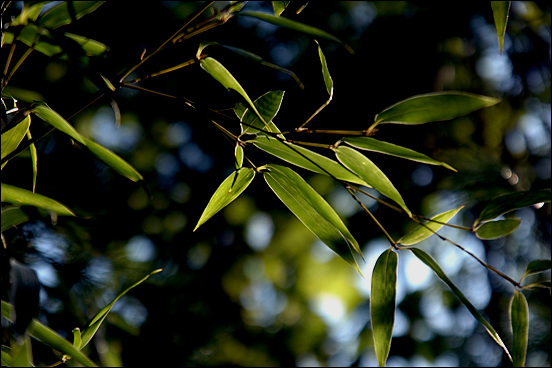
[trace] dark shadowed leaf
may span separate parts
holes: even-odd
[[[504,37],[506,29],[511,1],[491,1],[491,5],[493,13],[494,20],[501,54],[503,53],[503,49]]]
[[[376,355],[380,367],[384,367],[386,363],[390,348],[394,323],[396,303],[396,295],[398,256],[390,247],[380,255],[374,267],[371,283],[371,290],[370,307],[372,330]]]
[[[423,154],[410,149],[369,137],[347,137],[342,140],[355,148],[381,153],[431,165],[439,165],[456,172],[457,170],[445,163],[433,159]]]
[[[194,229],[194,231],[205,222],[233,201],[249,186],[255,175],[255,171],[250,168],[240,168],[240,169],[229,175],[222,183],[214,193]]]
[[[33,206],[61,215],[75,216],[75,214],[69,209],[60,203],[52,199],[42,195],[34,193],[30,191],[3,183],[1,183],[1,201],[10,203],[16,206]]]
[[[520,282],[528,276],[534,274],[540,273],[548,270],[551,269],[551,264],[552,264],[551,260],[536,260],[529,263],[526,268]]]
[[[335,151],[338,159],[342,164],[369,184],[375,189],[381,193],[394,201],[401,206],[410,217],[412,216],[401,195],[387,177],[374,163],[361,153],[349,147],[339,145]]]
[[[351,265],[360,273],[358,265],[353,255],[353,250],[362,256],[358,243],[349,231],[337,213],[308,183],[292,170],[283,166],[270,164],[263,168],[263,175],[267,183],[277,196],[304,225],[330,248]]]
[[[463,92],[453,91],[447,91],[445,92],[437,92],[419,95],[414,96],[399,102],[389,107],[380,113],[376,115],[374,125],[382,123],[407,124],[421,124],[430,122],[447,120],[466,115],[476,110],[494,105],[501,101],[500,99]]]
[[[487,222],[481,225],[476,229],[475,233],[478,238],[487,240],[496,239],[503,237],[515,231],[522,221],[519,219],[506,219],[504,220],[499,220],[495,221]]]
[[[478,218],[474,223],[473,227],[476,228],[479,224],[493,219],[504,214],[517,209],[533,205],[534,204],[545,202],[550,202],[551,198],[551,189],[543,189],[545,190],[516,192],[503,195],[491,199],[483,209]]]
[[[420,242],[426,239],[432,235],[440,229],[458,213],[464,206],[457,207],[458,208],[451,210],[445,212],[437,215],[430,219],[434,221],[429,221],[424,224],[417,227],[414,230],[397,241],[398,244],[405,245],[412,245]]]
[[[73,2],[63,2],[55,6],[46,12],[39,18],[38,23],[42,26],[53,29],[70,23],[75,20],[79,19],[83,16],[92,12],[102,5],[106,1],[75,1]]]
[[[29,220],[31,218],[25,211],[18,207],[11,207],[9,208],[3,208],[1,214],[1,232],[2,232],[12,227],[16,226]]]
[[[528,343],[529,327],[529,309],[527,301],[523,293],[515,290],[510,302],[510,316],[513,339],[513,346],[512,350],[513,364],[514,367],[524,367],[525,363]]]
[[[420,259],[424,263],[431,268],[440,279],[445,282],[473,316],[484,326],[486,330],[493,339],[506,352],[511,362],[512,358],[506,346],[503,342],[498,334],[490,324],[472,304],[448,277],[434,259],[427,253],[420,249],[412,247],[413,248],[407,248],[412,251],[414,255]]]

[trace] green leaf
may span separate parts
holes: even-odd
[[[444,212],[435,216],[430,219],[433,221],[429,221],[424,224],[417,227],[413,231],[399,239],[397,242],[398,244],[407,245],[412,245],[420,242],[426,239],[432,235],[440,229],[458,213],[464,206],[457,207],[458,208]]]
[[[37,116],[57,129],[68,135],[75,140],[80,143],[86,146],[84,138],[81,134],[77,132],[75,128],[70,124],[60,115],[49,107],[46,103],[42,102],[36,102],[32,109],[32,110]]]
[[[371,291],[370,306],[372,330],[376,355],[380,367],[384,367],[389,354],[393,330],[396,304],[396,295],[398,256],[390,247],[380,255],[374,267],[371,283]]]
[[[506,353],[512,362],[512,358],[506,346],[503,342],[498,334],[494,329],[456,286],[451,281],[438,264],[431,256],[422,250],[414,247],[408,249],[424,263],[431,268],[438,277],[444,282],[445,282],[458,298],[466,307],[471,314],[483,325],[488,333],[495,341]]]
[[[50,347],[59,351],[64,354],[69,356],[86,367],[96,367],[96,365],[85,355],[70,343],[54,331],[35,319],[33,319],[30,324],[27,330],[28,334]],[[12,322],[12,306],[3,300],[1,302],[1,311],[2,317],[6,318],[8,321]]]
[[[75,216],[75,214],[69,209],[60,203],[50,198],[24,189],[1,183],[1,201],[10,203],[17,206],[27,205],[36,207],[61,215]]]
[[[310,26],[287,18],[281,17],[276,16],[265,13],[255,12],[241,12],[237,15],[246,16],[250,16],[275,25],[314,36],[314,37],[327,39],[338,43],[342,45],[352,54],[355,52],[352,49],[338,38],[326,32],[315,27]]]
[[[283,160],[303,168],[320,174],[332,176],[337,179],[369,187],[372,187],[362,179],[341,165],[337,162],[303,147],[267,136],[259,136],[247,142],[252,143],[257,147]]]
[[[278,112],[280,108],[283,99],[284,91],[269,91],[254,101],[254,105],[263,118],[264,121],[268,123],[267,125],[257,117],[256,113],[247,108],[241,119],[242,134],[266,134],[260,130],[268,131],[276,134],[281,132],[272,121],[272,120]],[[280,134],[278,135],[282,138],[284,137]]]
[[[506,29],[511,1],[491,1],[491,5],[493,13],[494,20],[501,54],[503,53],[503,49],[504,37]]]
[[[82,48],[86,55],[91,56],[98,56],[107,51],[108,47],[104,44],[95,40],[82,36],[67,32],[66,31],[65,36],[73,40],[79,44]]]
[[[479,226],[475,231],[475,235],[480,239],[488,240],[501,238],[513,232],[520,225],[521,221],[520,219],[506,219],[502,220],[487,222]]]
[[[536,260],[529,263],[526,268],[520,282],[528,276],[531,275],[546,271],[550,269],[551,269],[551,264],[552,264],[550,260]]]
[[[236,142],[235,153],[235,166],[236,170],[238,170],[243,166],[244,152],[243,148],[237,143]]]
[[[451,91],[437,92],[419,95],[414,96],[399,102],[389,107],[380,113],[376,115],[374,126],[381,123],[406,124],[421,124],[436,121],[448,120],[465,115],[479,109],[492,106],[501,101],[500,99],[463,92]]]
[[[479,224],[493,219],[504,214],[517,209],[530,206],[539,203],[546,202],[550,202],[551,198],[551,189],[543,189],[545,190],[533,191],[526,191],[510,193],[496,197],[490,200],[481,212],[478,218],[474,223],[473,227],[476,228]]]
[[[74,1],[72,2],[63,2],[47,11],[39,18],[38,23],[43,26],[52,29],[54,29],[64,25],[69,24],[74,20],[80,19],[83,16],[92,12],[106,1]]]
[[[249,186],[255,175],[255,171],[250,168],[240,168],[226,178],[214,193],[194,229],[194,231],[201,225],[233,201]]]
[[[32,356],[31,341],[29,336],[25,335],[23,338],[23,343],[20,345],[16,343],[14,348],[12,350],[12,361],[14,367],[34,367]]]
[[[315,235],[342,258],[354,267],[357,272],[361,273],[353,254],[353,250],[362,256],[358,243],[351,234],[339,216],[334,210],[307,182],[291,169],[280,165],[268,164],[262,170],[265,181],[278,197],[299,220]]]
[[[443,162],[437,161],[423,154],[407,148],[369,137],[346,137],[341,140],[350,145],[360,149],[376,152],[394,156],[422,163],[433,165],[439,165],[456,172],[458,170]]]
[[[227,89],[230,90],[230,89],[234,90],[241,95],[253,110],[263,123],[263,127],[264,126],[268,125],[259,112],[256,108],[253,102],[249,97],[243,88],[239,83],[227,69],[219,62],[217,60],[210,57],[207,57],[200,60],[200,64],[202,68]]]
[[[330,75],[327,65],[326,59],[324,55],[320,46],[321,45],[318,45],[318,49],[319,57],[321,62],[323,77],[326,89],[330,99],[333,97],[333,81]]]
[[[513,346],[512,350],[513,362],[513,367],[524,367],[525,363],[528,343],[529,327],[529,309],[527,301],[523,293],[515,290],[510,302],[510,315],[513,338]]]
[[[406,205],[401,195],[387,177],[374,163],[361,153],[351,148],[344,146],[338,146],[335,150],[336,156],[343,165],[361,178],[382,194],[393,200],[403,208],[410,218],[412,214]]]
[[[290,2],[291,1],[272,1],[272,3],[274,11],[275,16],[279,17],[281,14],[283,12]]]
[[[1,233],[8,229],[16,226],[29,220],[30,217],[25,211],[18,207],[11,207],[7,208],[3,208],[1,214]]]
[[[2,159],[15,150],[19,145],[27,133],[30,126],[31,120],[30,115],[26,117],[14,127],[6,131],[1,134],[1,157]],[[2,163],[2,168],[3,168],[7,162]]]
[[[146,276],[126,289],[118,295],[107,305],[98,312],[92,319],[88,324],[86,328],[82,330],[81,335],[81,343],[79,349],[83,349],[89,342],[95,334],[102,323],[105,319],[116,302],[129,291],[139,285],[145,281],[151,276],[156,274],[162,271],[162,269],[157,269]]]
[[[14,41],[14,37],[21,42],[37,51],[38,51],[49,57],[56,55],[61,54],[63,50],[60,46],[51,43],[44,40],[45,36],[41,38],[42,35],[47,34],[44,30],[39,29],[36,24],[28,24],[22,28],[20,32],[15,36],[10,32],[4,32],[3,44],[10,44]]]
[[[28,2],[23,3],[23,8],[21,12],[14,20],[10,22],[10,26],[15,27],[13,26],[27,25],[28,21],[35,21],[39,15],[44,5],[45,4],[41,2],[36,4],[30,5]]]

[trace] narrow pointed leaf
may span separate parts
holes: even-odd
[[[263,173],[266,182],[278,197],[305,226],[331,249],[352,266],[360,273],[360,270],[353,255],[353,250],[362,256],[358,243],[351,234],[337,213],[307,182],[291,169],[278,165],[270,164],[265,166]]]
[[[106,1],[76,1],[74,2],[63,2],[44,13],[38,20],[39,24],[45,27],[52,29],[68,24],[75,20],[79,19],[83,16],[94,11]]]
[[[422,163],[433,165],[439,165],[456,172],[457,170],[445,163],[433,159],[423,154],[407,148],[369,137],[347,137],[342,140],[350,145],[360,149],[377,152],[402,158]]]
[[[274,16],[266,13],[254,12],[241,12],[237,15],[246,16],[250,16],[275,25],[314,36],[314,37],[327,39],[339,43],[345,47],[350,53],[355,53],[352,49],[338,38],[326,32],[315,27],[310,26],[287,18]]]
[[[325,56],[322,51],[322,50],[319,44],[318,46],[318,50],[320,61],[321,61],[323,77],[326,89],[328,94],[330,98],[331,99],[333,95],[333,81],[329,72]]]
[[[1,157],[2,159],[9,154],[15,150],[19,145],[27,133],[30,126],[31,120],[30,114],[14,127],[8,130],[4,131],[1,135],[1,144],[0,148],[1,152]],[[4,167],[7,162],[3,163],[2,168]]]
[[[300,146],[282,141],[268,136],[259,136],[252,140],[248,141],[264,151],[269,153],[283,160],[303,168],[320,174],[333,176],[337,179],[369,187],[372,187],[362,179],[337,162],[317,153]]]
[[[539,203],[546,202],[550,202],[551,198],[551,189],[543,189],[545,190],[516,192],[503,195],[491,199],[483,209],[473,225],[475,229],[479,224],[493,219],[504,214],[517,209],[530,206]]]
[[[84,141],[84,137],[70,124],[60,115],[49,107],[46,103],[42,102],[37,102],[33,108],[33,112],[39,117],[43,120],[69,136],[81,144],[86,145]]]
[[[18,207],[12,207],[8,208],[3,208],[1,214],[1,233],[8,229],[12,227],[16,226],[29,220],[30,216],[24,211]]]
[[[83,349],[90,341],[97,331],[100,326],[107,316],[116,302],[123,296],[132,289],[136,287],[145,281],[151,276],[156,274],[162,271],[162,269],[157,269],[146,276],[126,289],[118,295],[107,305],[98,312],[92,319],[88,324],[86,328],[82,330],[81,335],[81,340],[80,349]]]
[[[513,232],[520,225],[521,221],[520,219],[506,219],[504,220],[500,220],[487,222],[478,227],[475,231],[475,235],[480,239],[488,240],[501,238]]]
[[[263,123],[265,127],[267,123],[256,108],[253,102],[249,97],[243,88],[239,83],[227,69],[219,62],[217,60],[210,57],[207,57],[200,60],[200,64],[202,68],[227,89],[230,90],[230,89],[234,90],[243,97],[250,107],[260,119]]]
[[[233,201],[249,186],[255,175],[255,171],[250,168],[240,168],[226,178],[214,193],[194,229],[194,231],[200,226],[217,213]]]
[[[19,344],[14,344],[17,348],[12,349],[12,361],[14,367],[34,367],[32,356],[31,341],[29,336],[25,335],[23,338],[23,342],[21,346],[16,346]]]
[[[494,20],[501,54],[503,53],[503,47],[504,39],[508,18],[511,1],[491,1],[491,5],[493,13]]]
[[[32,192],[34,193],[36,189],[37,174],[38,166],[38,157],[36,147],[34,143],[31,143],[29,147],[30,152],[31,156],[32,168],[33,177]],[[29,129],[27,132],[27,138],[31,141],[32,137]]]
[[[448,277],[434,259],[428,254],[422,250],[414,247],[408,249],[411,250],[415,256],[432,269],[437,276],[448,286],[469,311],[485,328],[488,333],[505,352],[510,360],[511,362],[512,360],[510,353],[498,334],[490,324],[456,286]]]
[[[80,45],[86,55],[91,56],[98,56],[107,51],[108,47],[104,44],[100,42],[86,37],[71,33],[67,32],[66,31],[65,36],[71,39]]]
[[[513,364],[514,367],[524,367],[525,363],[528,343],[529,327],[529,309],[527,301],[523,293],[515,290],[510,302],[510,316],[513,339],[513,346],[512,350]]]
[[[550,269],[551,269],[551,264],[552,264],[551,260],[536,260],[529,263],[526,268],[520,282],[528,276],[531,275],[546,271]]]
[[[290,1],[272,1],[272,3],[274,11],[275,16],[280,16],[281,14],[285,9],[288,5]]]
[[[437,215],[430,219],[434,221],[429,221],[424,224],[417,227],[414,230],[397,241],[398,244],[407,245],[412,245],[420,242],[428,238],[444,226],[444,224],[451,220],[464,206],[457,207],[458,208],[451,210],[445,212]]]
[[[380,367],[384,367],[389,354],[393,330],[396,304],[396,292],[397,278],[398,256],[390,247],[380,255],[374,267],[371,283],[371,290],[370,307],[372,330],[376,355]]]
[[[20,188],[3,183],[1,183],[1,201],[10,203],[17,206],[25,206],[25,205],[37,207],[56,214],[61,215],[75,216],[75,214],[69,209],[60,203],[48,197]]]
[[[243,148],[238,144],[236,144],[235,151],[235,166],[236,170],[238,170],[243,167],[244,152]]]
[[[266,134],[260,131],[261,130],[273,133],[280,133],[280,131],[273,122],[272,120],[279,110],[283,99],[284,91],[269,91],[254,101],[255,106],[263,118],[267,125],[257,117],[257,116],[251,109],[247,109],[241,118],[242,134]]]
[[[378,191],[394,201],[401,206],[411,218],[412,214],[406,205],[401,195],[387,177],[374,163],[361,153],[351,148],[344,146],[338,146],[335,152],[338,159],[343,165],[356,174]]]
[[[418,95],[408,98],[393,105],[376,115],[374,125],[382,123],[407,124],[421,124],[436,121],[448,120],[465,115],[479,109],[492,106],[501,101],[500,99],[463,92],[453,91],[447,91]]]

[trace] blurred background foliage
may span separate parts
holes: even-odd
[[[79,214],[78,218],[59,218],[56,224],[38,220],[4,232],[12,256],[36,269],[42,285],[40,320],[68,338],[74,327],[81,326],[125,286],[157,268],[165,270],[120,299],[86,352],[104,365],[156,365],[323,366],[376,365],[369,321],[370,278],[376,257],[388,246],[386,239],[344,189],[327,177],[298,170],[340,213],[364,251],[363,278],[311,234],[257,177],[243,195],[196,231],[191,232],[213,192],[234,168],[233,146],[202,113],[186,106],[183,101],[121,88],[114,97],[122,114],[121,127],[116,129],[114,111],[108,99],[100,100],[69,121],[81,132],[125,158],[143,174],[153,195],[151,200],[140,187],[120,176],[57,132],[38,142],[38,192],[60,201]],[[303,11],[295,15],[301,4],[291,3],[282,15],[328,31],[354,48],[354,56],[338,44],[320,39],[334,83],[334,99],[309,125],[318,129],[367,130],[375,114],[392,104],[413,95],[444,90],[459,90],[502,98],[503,103],[452,121],[413,126],[381,125],[376,138],[420,151],[457,168],[459,173],[379,155],[369,156],[388,175],[414,213],[428,216],[467,204],[454,223],[470,226],[485,200],[507,192],[551,187],[550,2],[513,1],[501,56],[489,2],[341,2],[309,3]],[[91,76],[98,71],[111,80],[139,60],[143,50],[152,51],[178,29],[198,4],[193,2],[151,2],[136,4],[112,1],[64,29],[106,43],[110,50],[100,57],[57,61],[36,52],[18,70],[7,89],[22,101],[38,95],[63,116],[68,116],[87,104],[98,88]],[[193,58],[200,42],[214,41],[253,52],[268,61],[294,71],[306,87],[302,90],[289,75],[246,60],[222,48],[210,47],[208,51],[229,69],[253,99],[271,90],[285,90],[283,105],[275,121],[283,131],[299,126],[327,99],[315,42],[310,37],[247,17],[234,17],[221,27],[184,41],[153,58],[132,74],[139,77]],[[408,252],[400,252],[396,320],[388,366],[494,366],[508,364],[501,350],[439,279]],[[538,208],[524,208],[514,214],[524,220],[518,230],[506,238],[486,242],[454,229],[443,228],[443,234],[517,280],[530,260],[550,258],[550,204]],[[422,245],[505,339],[511,345],[507,309],[512,286],[454,248],[432,236]],[[141,83],[146,88],[190,99],[216,109],[231,109],[237,99],[195,65]],[[550,293],[544,289],[527,292],[531,321],[527,366],[550,365]],[[415,224],[370,200],[365,203],[395,239]],[[3,170],[3,178],[29,189],[33,173],[23,154]],[[59,360],[49,348],[33,343],[35,364],[50,364]],[[246,153],[258,166],[276,160],[248,147]],[[248,2],[245,9],[271,12],[270,2]],[[331,143],[335,136],[311,135],[308,139]],[[217,119],[231,131],[240,132],[237,123]],[[22,3],[16,1],[6,12],[17,16]]]

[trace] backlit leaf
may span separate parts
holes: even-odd
[[[376,115],[374,125],[382,123],[405,124],[421,124],[436,121],[448,120],[465,115],[479,109],[492,106],[501,101],[500,99],[463,92],[453,91],[447,91],[445,92],[437,92],[413,96],[397,103],[389,107]]]
[[[214,193],[194,229],[194,231],[201,225],[237,198],[249,185],[254,178],[255,174],[254,170],[250,168],[240,168],[226,178]]]
[[[323,77],[325,85],[327,92],[331,99],[333,95],[333,81],[329,72],[325,56],[322,51],[322,50],[319,44],[318,46],[318,50],[320,61],[321,61]]]
[[[1,214],[1,232],[2,232],[12,227],[16,226],[29,220],[31,218],[25,211],[18,207],[11,207],[9,208],[3,208]]]
[[[476,229],[475,233],[478,238],[488,240],[501,238],[509,234],[515,230],[520,225],[521,221],[520,219],[507,219],[501,220],[487,222],[481,225]]]
[[[493,13],[494,20],[501,54],[503,53],[503,49],[504,37],[506,29],[511,1],[491,1],[491,5]]]
[[[543,259],[545,260],[536,260],[529,263],[526,268],[520,282],[528,276],[534,274],[535,274],[549,270],[551,267],[552,262],[549,260]]]
[[[372,332],[377,360],[380,367],[384,367],[386,363],[390,348],[394,323],[396,303],[396,295],[398,256],[390,247],[380,255],[374,267],[371,283],[370,311],[371,315]]]
[[[285,9],[288,5],[290,1],[272,1],[272,3],[274,11],[275,16],[280,16],[281,14]]]
[[[2,159],[15,150],[26,135],[31,123],[31,119],[30,115],[25,118],[22,121],[12,128],[3,132],[1,135],[1,157]],[[3,168],[7,162],[2,165],[2,169]]]
[[[350,264],[360,273],[358,265],[353,255],[353,250],[362,256],[358,243],[351,234],[337,213],[307,182],[291,169],[279,165],[269,164],[264,167],[263,175],[267,183],[277,196],[302,223],[315,235],[342,258]]]
[[[20,188],[3,183],[1,183],[1,201],[10,203],[17,206],[32,206],[43,209],[47,211],[62,215],[75,216],[75,214],[69,209],[60,203],[48,197]]]
[[[85,53],[86,55],[93,56],[98,56],[107,51],[108,47],[104,44],[98,41],[82,36],[71,33],[65,32],[65,36],[71,39],[79,44]]]
[[[79,19],[83,16],[92,12],[102,5],[106,1],[75,1],[71,2],[61,2],[59,5],[55,6],[47,11],[39,18],[38,23],[45,27],[53,29],[70,23],[75,20]]]
[[[513,339],[513,346],[512,350],[513,362],[513,367],[524,367],[525,363],[528,343],[529,327],[529,309],[527,301],[523,293],[515,290],[510,302],[510,316]]]
[[[423,225],[421,225],[414,229],[414,230],[397,241],[398,244],[407,245],[412,245],[420,242],[426,239],[432,235],[444,226],[444,224],[451,220],[464,206],[457,207],[459,208],[451,210],[445,212],[437,215],[431,218],[432,221],[428,221]]]
[[[414,255],[420,259],[424,263],[431,268],[438,277],[449,286],[449,287],[468,310],[485,328],[488,333],[505,352],[512,362],[512,358],[510,353],[498,334],[490,324],[472,304],[448,277],[434,259],[428,254],[422,250],[414,247],[408,249],[412,251]]]
[[[344,137],[342,140],[350,145],[360,149],[377,152],[402,158],[431,165],[437,165],[442,166],[453,171],[458,171],[444,162],[437,161],[423,154],[410,149],[369,137]]]
[[[269,91],[254,101],[254,104],[260,114],[268,125],[264,124],[251,109],[247,109],[241,119],[242,125],[242,134],[266,134],[259,130],[262,130],[274,133],[280,133],[280,131],[273,122],[272,120],[279,110],[283,99],[284,91]],[[281,133],[279,137],[283,137]]]
[[[36,102],[32,110],[35,114],[43,120],[69,136],[78,142],[86,146],[84,139],[81,134],[77,132],[75,128],[70,124],[60,115],[49,107],[46,103],[42,102]]]

